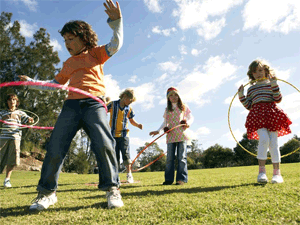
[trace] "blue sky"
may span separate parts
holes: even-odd
[[[149,136],[150,131],[156,130],[162,123],[164,110],[166,106],[166,91],[168,87],[173,86],[177,87],[180,95],[184,102],[188,104],[195,119],[190,129],[191,136],[198,140],[204,150],[217,143],[225,147],[234,148],[236,144],[229,131],[227,119],[229,105],[239,86],[248,82],[246,73],[249,65],[254,59],[261,58],[267,60],[276,73],[277,77],[291,83],[299,88],[300,56],[299,52],[300,28],[300,0],[206,0],[120,0],[124,24],[124,44],[121,50],[108,61],[104,67],[107,94],[113,100],[117,99],[121,91],[128,87],[134,88],[137,95],[137,100],[132,106],[136,115],[135,120],[145,126],[142,131],[130,125],[131,158],[136,157],[136,149],[145,143],[154,139]],[[64,42],[58,31],[69,20],[79,19],[90,23],[98,35],[100,45],[108,43],[113,34],[106,22],[107,16],[104,10],[103,1],[70,1],[0,0],[0,11],[13,12],[13,21],[18,20],[21,24],[21,32],[29,42],[34,34],[40,27],[44,27],[50,35],[52,44],[59,55],[61,62],[58,66],[70,56],[64,46]],[[300,119],[300,95],[297,90],[283,82],[279,82],[283,97],[283,101],[279,105],[289,116],[293,122],[291,135],[279,138],[280,146],[296,134],[300,135],[299,127]],[[235,98],[231,110],[231,127],[236,137],[239,141],[245,131],[244,125],[247,112]],[[166,151],[165,136],[158,141],[159,146]]]

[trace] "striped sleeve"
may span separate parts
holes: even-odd
[[[271,87],[273,94],[274,101],[277,103],[281,102],[282,98],[282,96],[278,85],[274,86],[271,85]]]

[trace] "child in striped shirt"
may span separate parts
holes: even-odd
[[[4,188],[11,188],[12,186],[10,182],[10,178],[14,167],[20,165],[20,144],[21,140],[22,132],[18,125],[22,123],[33,123],[33,118],[28,116],[25,112],[17,109],[20,103],[17,95],[13,94],[8,94],[6,99],[6,103],[7,109],[0,111],[0,119],[2,123],[2,129],[0,133],[0,175],[6,166],[6,177],[4,181]]]
[[[266,174],[265,165],[267,157],[267,150],[269,147],[273,165],[273,177],[271,181],[273,183],[282,183],[283,179],[280,172],[279,166],[281,159],[278,143],[278,137],[291,133],[289,125],[292,123],[285,113],[275,104],[281,102],[282,98],[277,81],[272,69],[267,64],[267,63],[261,60],[256,60],[251,63],[247,74],[252,85],[248,89],[246,98],[244,95],[244,86],[242,85],[238,88],[238,93],[240,101],[246,109],[250,110],[246,120],[246,126],[248,139],[259,139],[257,159],[259,163],[259,174],[256,180],[260,183],[267,183],[268,181]]]

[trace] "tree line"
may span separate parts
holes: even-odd
[[[190,147],[188,148],[187,157],[188,169],[220,168],[225,167],[242,166],[257,165],[258,161],[255,157],[251,155],[241,148],[237,143],[234,149],[224,147],[218,144],[213,145],[205,150],[203,150],[197,140],[193,140]],[[133,169],[140,168],[148,164],[159,157],[163,152],[163,150],[159,148],[158,144],[154,143],[154,144],[144,151],[139,157],[136,161],[135,165],[133,165]],[[286,155],[299,148],[300,148],[300,138],[296,135],[282,146],[280,148],[281,155]],[[246,149],[254,154],[258,154],[257,153],[258,140],[249,140],[246,133],[244,133],[242,140],[238,142]],[[147,172],[154,171],[162,171],[165,169],[166,161],[166,156],[164,156],[158,160],[154,163],[141,171]],[[300,151],[297,152],[281,159],[281,163],[289,163],[300,162]],[[144,147],[148,145],[146,142],[145,145],[137,149],[137,153],[144,149]],[[271,159],[267,159],[267,163],[271,163]],[[269,152],[268,155],[270,157]]]

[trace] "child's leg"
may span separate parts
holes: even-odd
[[[177,145],[177,154],[178,166],[177,170],[176,181],[182,181],[186,183],[187,183],[188,179],[187,159],[187,145],[186,141],[182,141],[184,142],[178,142]]]
[[[165,177],[165,181],[169,182],[173,182],[174,180],[174,170],[175,164],[174,166],[175,155],[176,143],[168,143],[167,146],[167,158],[166,162]]]
[[[6,179],[10,179],[13,169],[15,166],[13,166],[7,165],[6,170]]]
[[[266,128],[261,128],[263,129],[258,129],[257,132],[259,137],[258,152],[257,157],[259,164],[260,167],[265,167],[265,165],[267,157],[267,150],[269,147],[270,139],[268,131]]]
[[[50,140],[47,147],[47,152],[42,166],[41,177],[38,185],[37,190],[43,194],[47,195],[53,193],[57,188],[59,175],[63,164],[63,161],[69,149],[72,139],[76,135],[77,131],[80,127],[80,111],[79,102],[76,100],[67,100],[64,105],[62,110],[55,125],[55,127],[51,135]]]
[[[122,156],[124,166],[125,165],[127,173],[131,173],[131,163],[130,152],[129,137],[122,137],[120,142],[120,146],[119,146]]]
[[[86,102],[86,106],[83,111],[83,127],[86,132],[91,140],[91,149],[95,154],[99,168],[99,183],[98,188],[102,190],[107,191],[110,187],[114,186],[119,187],[118,167],[118,163],[116,157],[115,144],[115,140],[112,135],[110,129],[105,109],[99,103],[92,99],[88,99]]]
[[[257,178],[257,182],[262,183],[267,183],[268,181],[268,177],[267,179],[265,165],[267,157],[267,150],[269,147],[269,142],[270,144],[269,138],[269,134],[267,129],[265,128],[261,128],[263,129],[258,129],[257,132],[259,136],[258,152],[257,157],[259,165],[259,173]]]
[[[278,132],[270,132],[270,152],[273,165],[273,175],[280,175],[280,169],[281,155],[279,150],[278,141]]]

